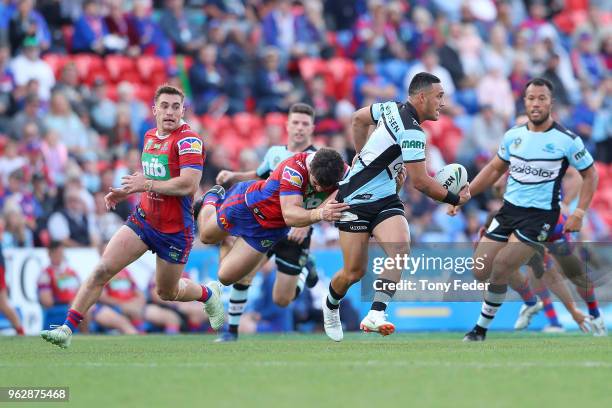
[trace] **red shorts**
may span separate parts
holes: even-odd
[[[4,267],[0,267],[0,291],[4,290],[8,287],[6,285],[5,274],[5,269]]]

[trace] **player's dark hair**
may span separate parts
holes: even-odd
[[[544,78],[536,77],[538,78],[534,78],[527,82],[524,88],[524,92],[525,94],[527,89],[530,85],[539,86],[544,86],[548,88],[551,94],[552,95],[554,91],[554,87],[551,81],[548,80]]]
[[[182,90],[176,87],[169,85],[165,84],[157,88],[157,89],[154,96],[154,102],[157,103],[159,97],[163,94],[173,95],[177,95],[181,97],[181,102],[183,101],[185,96]]]
[[[49,244],[48,249],[52,251],[57,249],[63,247],[63,245],[62,241],[56,240],[52,240]]]
[[[435,83],[441,83],[440,79],[436,76],[426,72],[421,72],[416,74],[410,83],[408,92],[410,96],[415,95],[420,92],[431,87]]]
[[[289,110],[289,114],[294,113],[306,114],[306,115],[310,116],[313,120],[314,122],[315,116],[315,112],[313,108],[313,107],[308,104],[304,103],[296,103],[292,105],[291,106]]]
[[[342,178],[344,174],[345,164],[342,158],[338,152],[329,148],[323,148],[317,151],[310,165],[310,171],[320,186],[326,189],[335,187]]]

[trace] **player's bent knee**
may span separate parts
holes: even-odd
[[[164,288],[157,286],[156,291],[158,295],[162,300],[167,301],[174,301],[177,295],[178,289],[177,287],[171,288]]]
[[[101,260],[96,266],[91,276],[91,281],[95,285],[102,286],[109,282],[112,278],[114,276],[115,272],[110,269],[104,260]]]
[[[273,302],[278,306],[282,307],[286,307],[291,303],[292,299],[291,297],[287,296],[284,294],[281,295],[273,294]]]
[[[218,280],[222,285],[227,286],[234,284],[236,282],[228,276],[225,275],[221,273],[219,273],[218,278]]]

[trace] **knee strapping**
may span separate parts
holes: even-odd
[[[178,290],[173,300],[177,301],[178,300],[181,298],[185,291],[187,287],[187,284],[183,278],[181,278],[178,283]]]

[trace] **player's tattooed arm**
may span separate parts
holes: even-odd
[[[372,116],[369,105],[356,111],[352,116],[352,126],[354,143],[356,152],[359,153],[367,141],[370,133],[370,127],[375,124],[372,118]]]

